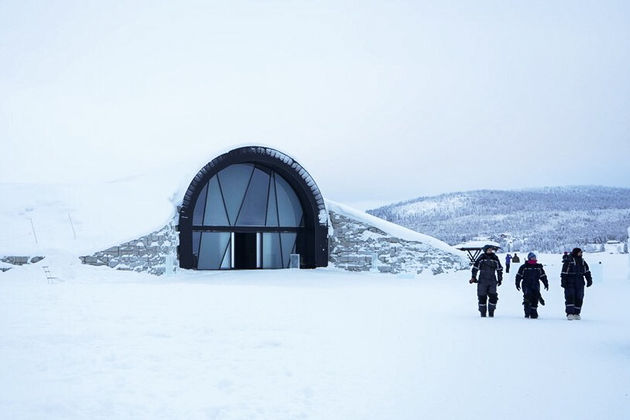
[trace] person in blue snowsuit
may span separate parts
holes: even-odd
[[[583,258],[583,254],[581,248],[574,248],[568,259],[564,262],[561,275],[561,285],[564,289],[565,299],[565,303],[567,319],[572,320],[581,320],[581,311],[583,303],[585,282],[586,278],[586,287],[592,286],[592,276],[588,265]]]
[[[508,253],[505,258],[506,268],[505,272],[509,274],[511,262],[512,258],[511,254]]]
[[[522,290],[523,294],[523,303],[525,318],[530,318],[534,319],[538,318],[538,314],[537,309],[539,301],[544,304],[540,294],[540,282],[542,282],[547,291],[549,286],[547,277],[542,265],[537,262],[536,255],[531,251],[527,257],[527,261],[520,267],[516,275],[515,281],[517,290]]]
[[[497,247],[490,245],[484,245],[482,254],[475,262],[472,269],[472,277],[468,283],[477,283],[478,306],[481,317],[486,317],[486,314],[493,318],[498,299],[497,286],[502,285],[502,277],[503,269],[498,258],[495,253]],[[479,279],[476,278],[479,272]]]

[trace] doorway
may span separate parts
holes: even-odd
[[[233,261],[235,269],[257,269],[260,265],[259,242],[258,234],[254,232],[250,233],[235,232],[233,238]]]

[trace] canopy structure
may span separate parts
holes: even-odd
[[[495,251],[501,248],[498,244],[490,242],[491,243],[486,243],[477,241],[473,241],[469,242],[455,246],[455,248],[461,251],[465,251],[470,261],[471,266],[476,261],[485,246],[491,246]]]

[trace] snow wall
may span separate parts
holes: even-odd
[[[329,261],[331,266],[350,271],[370,271],[395,274],[406,273],[419,274],[427,272],[433,274],[468,268],[468,264],[459,251],[436,239],[407,229],[343,205],[328,201],[329,215]],[[98,266],[106,266],[117,269],[151,273],[158,275],[174,273],[178,267],[177,256],[178,235],[174,220],[157,231],[81,258],[82,263]]]

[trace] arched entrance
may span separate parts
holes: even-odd
[[[230,269],[289,268],[291,254],[299,254],[301,267],[327,266],[328,255],[327,240],[327,215],[322,197],[315,183],[305,170],[291,158],[273,149],[260,147],[246,147],[231,151],[213,160],[200,171],[190,184],[180,211],[180,264],[182,268],[207,269]]]

